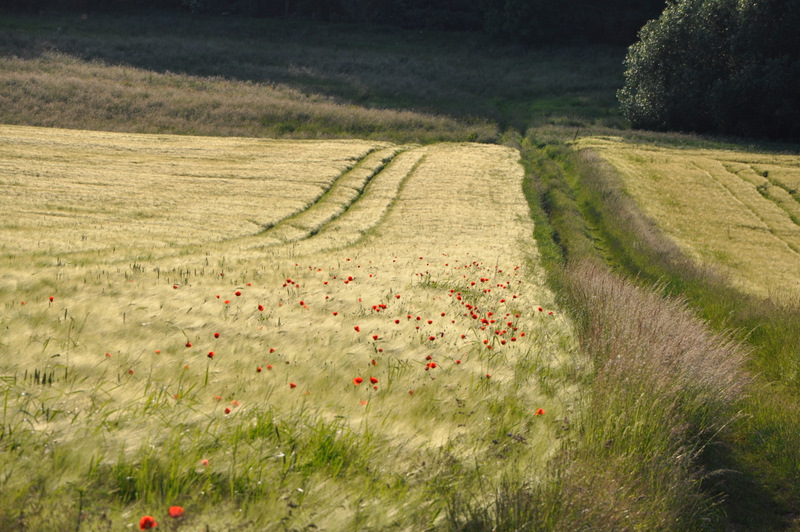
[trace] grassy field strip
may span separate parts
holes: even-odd
[[[306,209],[294,215],[283,220],[262,234],[270,243],[277,244],[297,241],[305,239],[318,233],[324,226],[343,214],[355,202],[360,198],[365,188],[403,148],[399,147],[391,147],[371,153],[358,162],[355,167],[349,170],[333,182],[329,188]]]
[[[800,179],[791,184],[775,179],[769,179],[769,170],[757,171],[753,166],[743,163],[728,163],[724,166],[729,172],[734,173],[754,186],[759,193],[785,211],[794,224],[800,225],[800,195],[798,191],[800,187]]]
[[[800,271],[797,267],[800,247],[800,225],[796,223],[794,201],[800,181],[800,160],[797,156],[780,154],[763,154],[740,151],[658,147],[639,144],[628,144],[617,138],[592,137],[580,140],[577,145],[595,150],[619,170],[627,188],[642,208],[684,251],[700,260],[720,267],[731,275],[736,285],[756,295],[796,298],[800,291]],[[773,190],[779,187],[787,192]]]
[[[728,171],[721,163],[715,162],[708,164],[705,160],[695,164],[722,187],[744,208],[749,210],[760,223],[758,225],[765,229],[776,240],[780,241],[800,258],[798,251],[800,247],[800,226],[794,222],[785,210],[764,194],[760,194],[748,181],[743,179],[735,173]]]
[[[40,252],[33,239],[69,240],[76,226],[49,226],[36,232],[2,228],[3,242],[19,251],[4,258],[0,298],[0,364],[3,444],[0,448],[0,519],[17,520],[21,510],[30,529],[61,529],[81,521],[81,530],[120,529],[135,523],[145,513],[163,517],[170,504],[181,504],[187,511],[182,530],[222,529],[240,525],[245,529],[424,529],[441,522],[448,493],[482,504],[494,496],[494,486],[504,478],[535,485],[547,476],[546,463],[558,449],[577,400],[573,331],[544,284],[521,184],[523,173],[516,150],[491,145],[439,144],[399,152],[364,188],[357,202],[304,241],[265,246],[262,235],[186,243],[175,252],[141,257],[136,241],[66,261]],[[70,169],[87,158],[85,133],[25,130],[32,156],[17,146],[16,171],[3,176],[21,187],[34,187],[42,148],[54,136],[63,142],[61,185],[67,190],[100,180],[122,187],[128,163],[112,155],[121,150],[134,160],[149,154],[155,167],[160,146],[172,166],[169,175],[192,174],[191,183],[201,186],[210,170],[227,176],[226,161],[204,162],[210,139],[132,136],[130,145],[116,135],[95,134],[95,149],[107,155],[103,173],[83,174]],[[291,143],[229,140],[247,153],[258,147],[253,174],[278,181],[263,187],[287,187],[286,174],[320,184],[303,190],[318,191],[376,144],[320,142],[319,151],[294,152]],[[241,190],[228,187],[209,200],[228,215],[214,219],[221,235],[259,206],[240,202]],[[40,201],[76,210],[86,194],[63,195],[54,187],[40,191]],[[289,214],[319,194],[294,195],[270,197],[272,211]],[[138,219],[122,217],[126,204],[108,203],[106,216],[126,220],[122,230],[138,236]],[[143,197],[156,197],[163,182],[153,179],[137,183]],[[176,144],[194,155],[185,165]],[[186,203],[164,216],[180,218]],[[315,173],[327,157],[332,169]],[[92,233],[101,244],[105,235],[99,228]]]
[[[278,51],[279,58],[267,56],[249,61],[248,69],[257,64],[251,78],[244,80],[234,71],[203,77],[175,73],[186,70],[188,62],[199,61],[195,52],[179,51],[177,63],[152,65],[153,58],[163,54],[141,51],[154,46],[173,47],[173,40],[155,46],[151,39],[146,39],[137,50],[152,68],[130,66],[130,57],[113,58],[108,64],[102,60],[81,59],[78,49],[60,53],[51,49],[33,58],[26,57],[31,51],[8,50],[5,42],[0,44],[5,52],[0,59],[0,123],[81,129],[100,129],[144,133],[174,133],[206,135],[279,137],[286,135],[308,139],[365,136],[392,138],[401,130],[403,138],[437,140],[494,139],[497,135],[497,126],[484,120],[467,124],[449,117],[413,111],[365,108],[324,96],[324,90],[308,91],[308,77],[290,69],[299,56],[274,41],[255,46]],[[218,56],[219,50],[212,45],[207,62],[218,64],[231,59],[231,55]],[[321,62],[320,54],[313,54],[313,71],[332,69],[329,64]],[[322,86],[340,72],[331,72],[322,79]],[[209,42],[205,35],[199,47],[206,48]],[[341,65],[346,59],[334,59],[334,64]],[[270,70],[269,65],[277,65],[277,73]],[[364,89],[353,87],[354,91],[363,94]]]
[[[354,244],[382,222],[393,204],[403,185],[422,162],[426,152],[425,147],[401,152],[368,183],[364,194],[339,217],[333,220],[320,231],[312,241],[297,247],[298,253],[332,249]]]
[[[227,138],[151,136],[0,126],[0,206],[5,214],[0,224],[10,237],[2,239],[0,254],[7,256],[30,254],[48,257],[87,252],[113,252],[117,248],[148,254],[164,249],[258,233],[264,228],[304,210],[344,171],[371,151],[386,144],[357,141],[306,142]]]

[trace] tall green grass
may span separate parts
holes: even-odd
[[[800,308],[738,292],[719,272],[699,266],[681,253],[676,245],[662,235],[655,224],[644,216],[625,192],[614,170],[590,152],[575,153],[563,139],[550,138],[546,145],[532,136],[527,141],[524,157],[538,173],[536,192],[557,241],[563,243],[564,253],[572,263],[587,260],[607,265],[623,275],[634,275],[637,281],[668,297],[684,298],[693,311],[714,329],[728,332],[731,338],[748,347],[747,370],[754,378],[746,388],[746,400],[739,402],[740,415],[733,417],[725,430],[698,457],[698,465],[721,472],[703,482],[705,494],[718,497],[727,522],[750,528],[778,529],[784,527],[800,501],[797,482],[800,460],[800,425],[796,407],[798,396],[797,369],[800,341]],[[568,291],[575,281],[566,281]],[[681,139],[665,139],[677,143]]]

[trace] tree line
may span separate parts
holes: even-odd
[[[622,110],[636,128],[730,134],[741,136],[800,141],[800,0],[679,0],[669,5],[658,19],[647,23],[640,33],[640,40],[630,47],[626,60],[625,87],[618,92]]]
[[[647,20],[657,17],[666,5],[664,0],[529,0],[235,0],[20,0],[17,8],[31,12],[54,10],[120,12],[125,11],[166,10],[190,14],[243,16],[250,17],[285,17],[333,21],[366,23],[416,29],[478,31],[511,43],[528,44],[602,43],[628,45],[634,41],[638,30]]]
[[[618,94],[622,112],[636,128],[730,134],[751,137],[800,140],[800,25],[800,0],[587,0],[130,0],[19,0],[16,9],[37,12],[52,10],[85,12],[93,10],[111,12],[165,10],[200,16],[278,17],[382,25],[414,29],[453,30],[481,32],[511,45],[613,44],[630,46],[625,63],[625,84]]]

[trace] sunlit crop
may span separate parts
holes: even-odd
[[[699,149],[662,147],[624,142],[619,139],[592,137],[580,140],[579,146],[595,150],[618,169],[627,189],[641,207],[683,250],[701,261],[721,268],[731,276],[736,285],[754,294],[792,300],[800,293],[800,175],[800,159],[795,155],[721,149]]]
[[[458,488],[483,500],[482,483],[510,475],[535,483],[558,445],[562,419],[571,415],[574,398],[571,330],[542,285],[515,152],[504,147],[475,145],[396,146],[358,141],[300,142],[127,135],[4,127],[1,202],[4,208],[0,363],[3,439],[0,475],[2,516],[18,520],[21,507],[31,527],[80,522],[88,530],[157,521],[159,526],[294,526],[422,528],[434,523],[442,510],[442,494]]]

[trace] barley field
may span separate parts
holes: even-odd
[[[726,149],[674,148],[626,142],[618,137],[588,137],[578,141],[578,147],[593,149],[618,170],[626,188],[646,215],[652,218],[686,253],[700,261],[720,268],[729,275],[736,286],[752,294],[769,297],[777,301],[796,301],[800,295],[800,160],[798,155]]]
[[[477,506],[487,503],[504,480],[534,485],[547,479],[547,464],[566,439],[580,395],[577,385],[581,370],[571,327],[543,282],[516,151],[501,146],[470,144],[403,145],[368,141],[297,141],[132,134],[0,126],[0,401],[0,521],[17,530],[135,530],[148,514],[165,530],[424,529],[443,523],[450,493]],[[168,516],[171,505],[185,509],[180,519]]]

